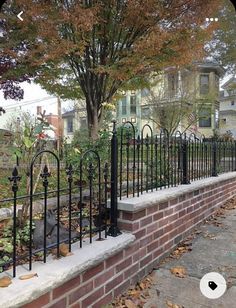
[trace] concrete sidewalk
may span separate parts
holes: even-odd
[[[218,214],[215,218],[203,225],[191,236],[187,240],[186,245],[180,245],[183,247],[191,247],[192,251],[184,253],[178,259],[170,257],[164,260],[157,270],[153,272],[154,283],[149,293],[152,296],[144,306],[146,308],[221,308],[231,308],[236,307],[236,198],[234,202],[228,203],[228,209],[220,210]],[[211,272],[217,272],[223,275],[227,282],[227,290],[221,298],[217,299],[209,299],[203,296],[200,290],[199,285],[201,279],[205,274]],[[172,274],[170,270],[177,266],[183,266],[187,272],[186,278],[179,278]]]

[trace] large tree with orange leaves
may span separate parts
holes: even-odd
[[[202,48],[212,32],[214,24],[206,25],[205,18],[213,15],[218,8],[220,0],[126,0],[59,0],[43,1],[15,0],[10,2],[1,16],[7,20],[1,46],[3,52],[17,61],[17,67],[8,71],[5,78],[27,74],[31,76],[47,90],[52,93],[56,93],[61,96],[72,98],[84,97],[86,101],[87,114],[90,136],[94,139],[98,137],[99,122],[102,117],[103,105],[110,101],[119,88],[132,79],[145,77],[152,72],[160,72],[164,67],[172,65],[179,66],[187,64],[203,55]],[[24,14],[24,21],[17,20],[14,13],[22,10]]]

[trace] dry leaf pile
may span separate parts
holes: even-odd
[[[181,243],[180,246],[179,246],[171,253],[170,258],[177,259],[178,259],[185,253],[192,251],[192,243],[188,241],[188,242],[184,243],[186,242]]]
[[[218,220],[218,218],[225,218],[225,209],[221,208],[220,208],[216,210],[213,215],[212,215],[208,218],[205,220],[204,219],[204,224],[213,224],[217,225],[218,222],[221,226],[222,223],[219,223]]]
[[[236,197],[234,197],[224,203],[219,209],[217,209],[215,213],[210,217],[206,220],[205,221],[206,224],[211,224],[217,227],[222,227],[223,225],[223,223],[218,221],[218,218],[226,218],[226,216],[225,215],[227,210],[232,210],[236,209]]]
[[[153,283],[153,279],[150,275],[146,277],[138,283],[137,283],[135,287],[130,288],[127,292],[118,297],[112,302],[111,307],[124,308],[142,308],[147,301],[150,297],[149,290],[151,287]]]
[[[215,235],[210,233],[207,231],[203,233],[203,237],[211,240],[216,240],[216,236]]]
[[[236,196],[227,201],[225,203],[221,208],[223,209],[230,210],[236,209]]]
[[[185,278],[187,274],[187,273],[186,269],[182,266],[176,266],[178,267],[174,267],[170,269],[170,272],[174,275],[179,278]]]
[[[59,252],[61,256],[66,257],[74,254],[70,252],[69,251],[69,245],[64,243],[60,244],[59,248]],[[52,253],[55,257],[57,254],[57,248],[56,248],[52,250]]]
[[[222,223],[216,220],[220,217],[223,218],[225,218],[226,210],[232,210],[236,209],[236,196],[227,201],[218,209],[215,212],[211,217],[206,220],[205,219],[205,223],[214,224],[216,226],[222,226]]]
[[[192,251],[192,241],[195,237],[196,239],[197,234],[199,234],[199,231],[196,231],[187,237],[186,240],[182,241],[174,251],[167,257],[162,260],[161,259],[160,265],[162,265],[172,260],[173,259],[178,259],[185,253]]]

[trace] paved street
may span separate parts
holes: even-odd
[[[230,204],[231,209],[224,210],[212,220],[201,226],[193,236],[189,237],[185,245],[183,244],[181,249],[190,247],[191,251],[181,254],[180,259],[169,257],[153,272],[154,283],[149,293],[151,297],[145,305],[144,308],[224,308],[231,308],[236,307],[236,207],[235,202]],[[209,299],[203,296],[200,290],[199,285],[201,279],[205,274],[211,272],[217,272],[223,275],[227,282],[227,290],[221,298],[217,299]],[[186,271],[186,276],[183,278],[176,277],[170,270],[181,265]]]

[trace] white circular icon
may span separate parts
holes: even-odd
[[[216,299],[221,297],[225,292],[227,288],[227,285],[225,280],[223,276],[220,274],[216,272],[212,272],[204,275],[200,281],[200,289],[202,294],[206,297],[210,299]]]

